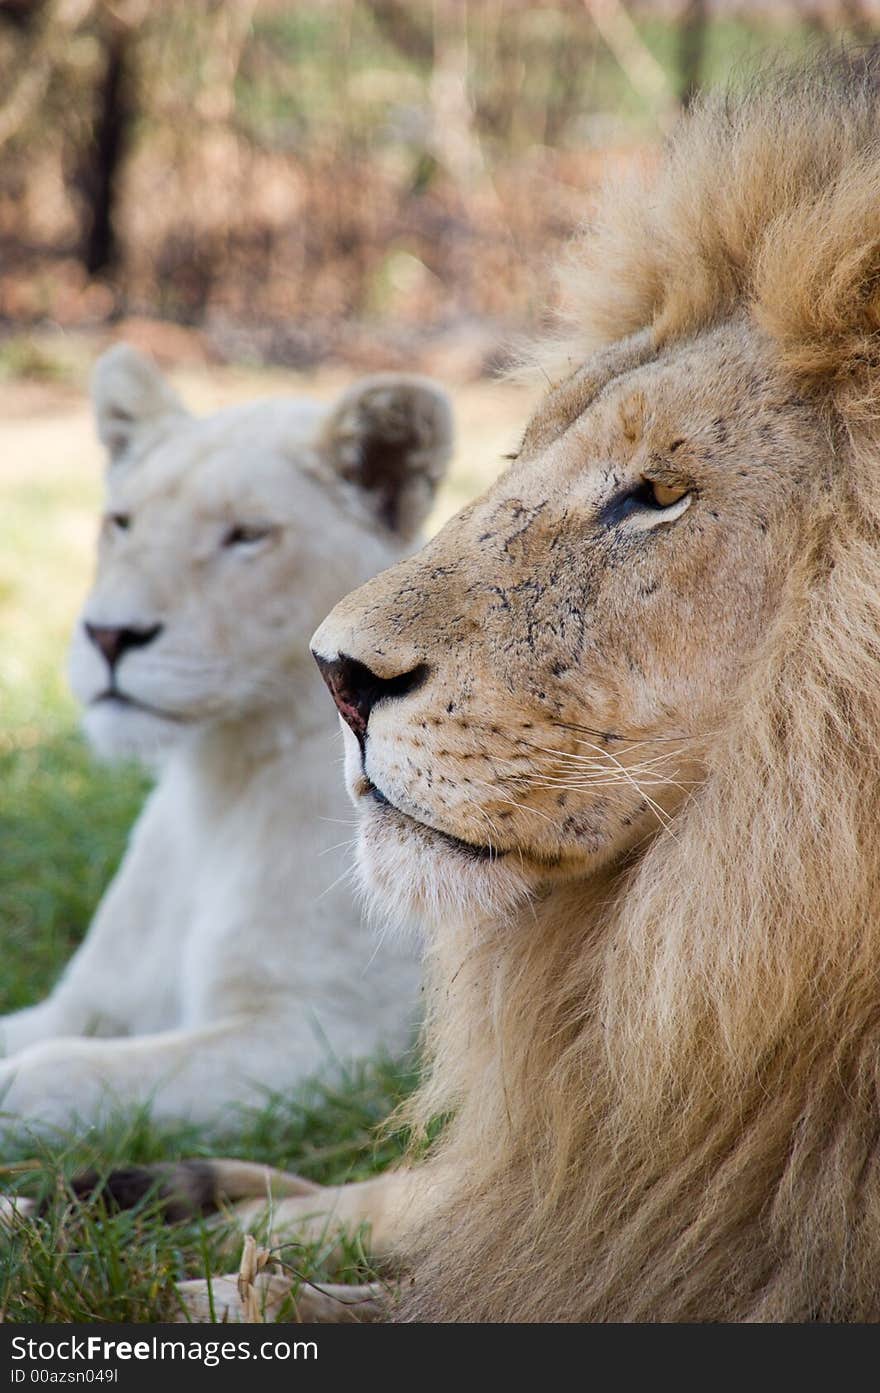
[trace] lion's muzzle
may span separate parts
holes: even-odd
[[[327,658],[312,650],[315,660],[340,714],[356,736],[363,752],[365,744],[370,713],[379,701],[405,697],[423,684],[429,673],[428,665],[423,663],[389,678],[380,677],[359,660],[342,653],[333,658]]]

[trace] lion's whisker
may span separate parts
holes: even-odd
[[[358,842],[358,838],[354,837],[325,848],[318,853],[319,857],[323,857],[332,852],[357,846]]]
[[[319,903],[336,888],[347,880],[356,878],[357,872],[357,863],[353,862],[329,885],[315,898],[314,903]]]
[[[555,825],[554,819],[536,809],[524,805],[511,798],[504,795],[500,792],[498,785],[485,780],[475,780],[474,782],[491,791],[494,796],[498,801],[514,807],[521,811],[538,816]]]

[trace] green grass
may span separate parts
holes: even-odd
[[[45,1200],[43,1219],[15,1223],[0,1245],[0,1313],[6,1321],[158,1321],[172,1317],[178,1309],[173,1286],[179,1279],[236,1271],[240,1255],[241,1239],[200,1220],[168,1227],[150,1197],[133,1211],[107,1214],[103,1207],[72,1204],[67,1183],[76,1172],[93,1168],[103,1175],[115,1165],[190,1157],[237,1154],[299,1172],[320,1183],[340,1183],[374,1174],[402,1153],[404,1138],[398,1133],[377,1138],[378,1127],[415,1082],[411,1071],[385,1058],[358,1067],[336,1085],[311,1083],[290,1096],[272,1096],[261,1109],[243,1111],[222,1135],[208,1136],[192,1126],[157,1127],[143,1110],[99,1130],[45,1144],[21,1136],[19,1167],[10,1151],[5,1189]],[[365,1256],[362,1234],[351,1234],[339,1248],[328,1241],[286,1245],[274,1254],[290,1273],[306,1280],[361,1280],[375,1275]]]
[[[129,828],[138,809],[147,781],[138,769],[102,766],[93,761],[77,734],[61,733],[40,744],[11,744],[0,752],[0,847],[3,853],[0,874],[0,917],[4,955],[4,973],[0,988],[0,1010],[8,1011],[31,1003],[44,993],[85,932],[96,905],[121,856]]]
[[[25,380],[50,382],[63,381],[67,375],[67,367],[60,356],[46,351],[45,347],[28,335],[14,335],[0,343],[0,381],[18,381]]]

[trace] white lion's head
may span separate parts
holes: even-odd
[[[389,373],[362,379],[329,406],[302,399],[262,400],[199,419],[192,416],[149,360],[124,345],[99,359],[92,384],[98,429],[109,456],[106,505],[100,533],[96,579],[76,627],[69,664],[73,691],[86,707],[85,729],[98,751],[153,756],[199,727],[289,707],[313,680],[307,640],[319,619],[341,595],[410,550],[451,455],[451,414],[445,394],[426,379]]]

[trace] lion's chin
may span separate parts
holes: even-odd
[[[134,759],[151,766],[161,764],[169,752],[188,736],[188,728],[179,722],[155,712],[121,701],[96,700],[86,708],[83,718],[83,729],[91,747],[100,758],[110,760]]]
[[[430,927],[443,925],[454,915],[455,923],[497,921],[508,917],[534,893],[533,883],[513,858],[495,859],[439,833],[414,821],[391,806],[364,799],[359,800],[358,876],[362,893],[373,911],[389,925],[400,926],[417,920]]]

